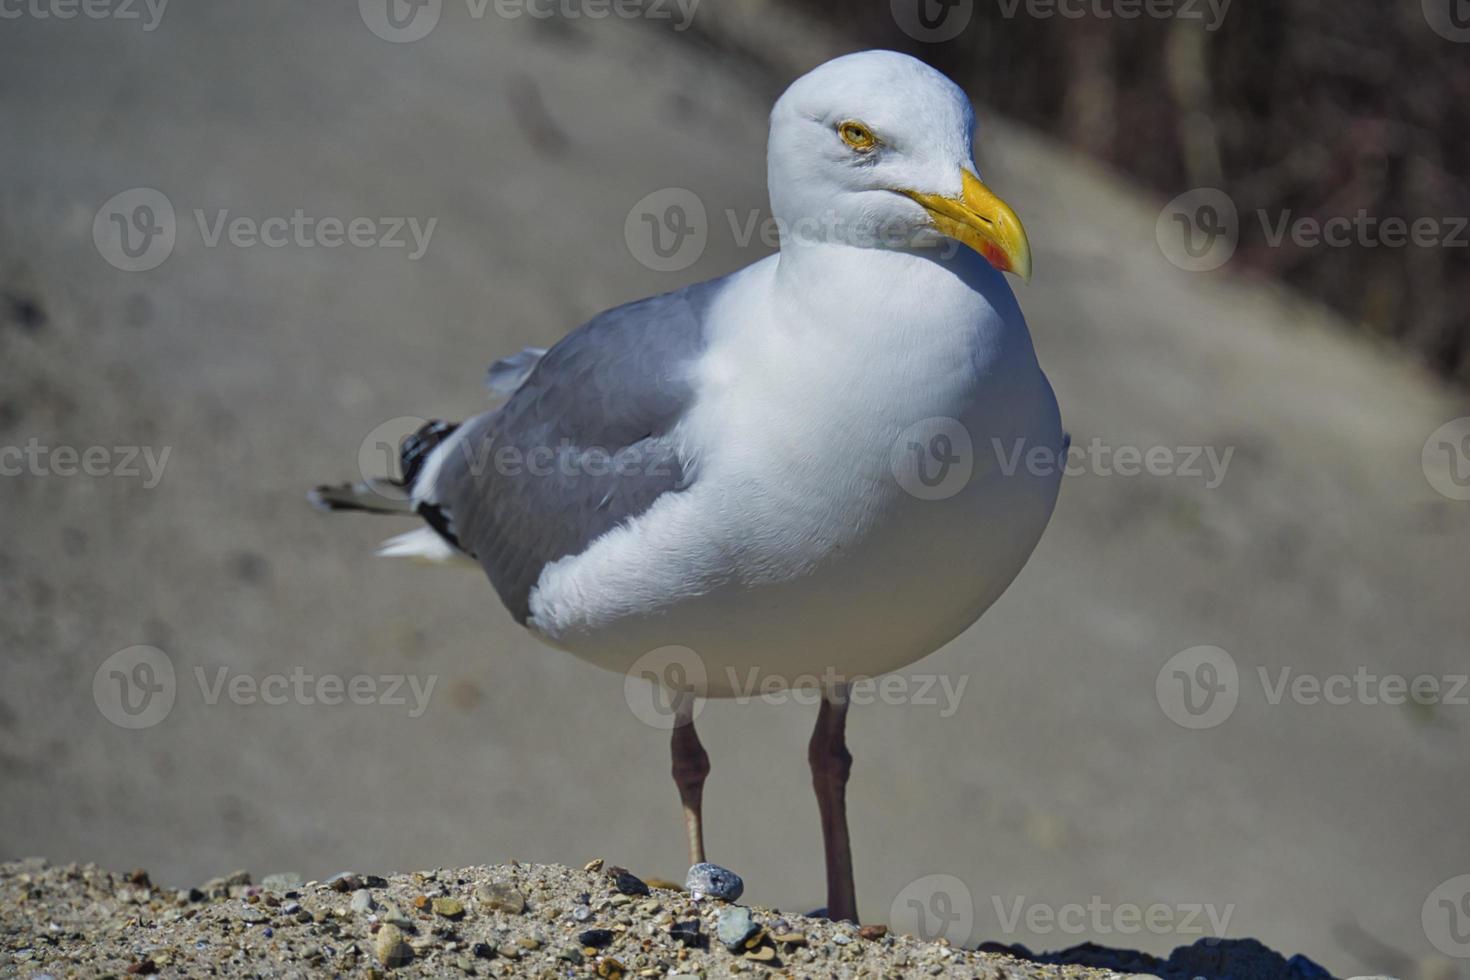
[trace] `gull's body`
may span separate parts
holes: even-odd
[[[808,246],[769,258],[723,280],[705,310],[706,347],[691,368],[692,396],[672,436],[695,461],[688,489],[666,494],[641,515],[544,569],[530,597],[529,627],[550,643],[610,670],[624,671],[650,650],[673,644],[690,648],[705,664],[710,697],[749,692],[750,679],[858,678],[894,671],[934,651],[972,624],[1018,573],[1046,525],[1055,496],[1055,478],[1001,468],[1019,444],[1059,449],[1062,439],[1056,404],[1003,276],[967,249],[944,262],[903,252]],[[953,497],[922,500],[900,485],[893,472],[893,454],[905,429],[930,418],[956,418],[974,438],[973,475]],[[915,294],[926,298],[916,309],[905,301]]]
[[[856,917],[843,797],[850,760],[842,740],[849,684],[898,669],[934,651],[972,624],[1015,578],[1043,531],[1056,500],[1059,469],[1024,465],[1033,450],[1054,462],[1064,445],[1057,407],[1002,269],[1029,275],[1030,249],[1014,213],[978,181],[972,155],[973,114],[963,93],[943,76],[905,55],[870,51],[832,61],[794,83],[773,109],[768,159],[773,214],[782,228],[781,251],[730,276],[601,313],[548,351],[528,350],[491,368],[491,386],[509,396],[504,405],[460,425],[432,424],[405,443],[403,488],[429,527],[389,541],[386,554],[474,558],[517,620],[544,640],[611,671],[630,671],[655,650],[681,648],[700,669],[678,673],[673,769],[688,819],[691,858],[704,860],[700,801],[708,760],[694,733],[692,701],[819,682],[826,694],[809,751],[826,841],[830,914]],[[379,509],[359,487],[319,489],[317,500],[334,508]],[[932,447],[937,465],[960,465],[960,477],[937,492],[916,477]]]

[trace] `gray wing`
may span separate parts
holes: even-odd
[[[690,367],[706,346],[705,313],[721,282],[717,280],[621,306],[595,317],[539,357],[504,406],[464,423],[464,432],[446,445],[443,463],[424,472],[433,485],[414,489],[428,523],[481,564],[505,604],[520,623],[529,618],[529,595],[547,563],[583,551],[594,539],[649,508],[661,495],[685,488],[692,477],[688,462],[669,435],[692,401]]]

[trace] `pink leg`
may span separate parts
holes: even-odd
[[[691,865],[704,862],[705,856],[702,828],[702,789],[710,768],[709,759],[696,733],[692,716],[694,700],[692,696],[686,696],[679,703],[671,741],[673,777],[678,787],[684,814]]]
[[[851,769],[852,757],[845,744],[846,694],[845,690],[824,698],[809,746],[809,761],[820,814],[824,845],[827,882],[827,916],[834,921],[858,921],[850,844],[846,819],[845,790]]]

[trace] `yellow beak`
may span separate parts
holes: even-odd
[[[972,248],[999,270],[1014,273],[1029,282],[1032,265],[1031,251],[1025,230],[1016,213],[977,178],[967,171],[962,171],[962,193],[957,199],[911,191],[900,191],[927,209],[933,220],[934,226],[939,232]]]

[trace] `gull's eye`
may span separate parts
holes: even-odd
[[[860,122],[849,120],[841,123],[837,126],[839,135],[847,145],[860,152],[866,152],[874,148],[878,142],[877,138],[868,127]]]

